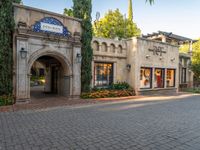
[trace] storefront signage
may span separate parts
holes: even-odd
[[[46,17],[42,19],[36,23],[33,27],[33,31],[36,32],[40,32],[52,34],[59,36],[64,36],[66,37],[70,35],[70,33],[66,27],[58,20],[52,17]]]
[[[157,46],[153,46],[153,48],[148,50],[154,53],[153,54],[153,55],[162,56],[163,53],[166,53],[166,51],[162,50],[165,48],[163,47]]]
[[[62,35],[63,31],[63,26],[54,25],[46,23],[41,22],[41,30],[46,31],[58,33],[61,33]]]

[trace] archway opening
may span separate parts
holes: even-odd
[[[30,93],[31,99],[38,99],[47,97],[64,96],[69,96],[70,94],[70,82],[66,72],[67,68],[67,66],[65,66],[60,62],[62,61],[54,57],[46,55],[44,55],[35,60],[31,68],[30,73],[31,71],[30,86]]]

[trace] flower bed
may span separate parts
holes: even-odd
[[[14,102],[13,96],[9,95],[4,95],[0,96],[0,106],[3,106],[12,105]]]
[[[92,90],[93,91],[87,93],[83,93],[81,94],[81,98],[85,99],[100,98],[118,97],[124,97],[131,96],[135,96],[135,92],[134,92],[133,88],[130,87],[127,83],[123,82],[121,83],[119,83],[113,84],[109,87],[106,89],[98,89],[96,88]]]

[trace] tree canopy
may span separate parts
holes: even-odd
[[[119,10],[119,9],[114,10],[116,11],[109,10],[105,15],[105,16],[98,21],[94,23],[93,27],[94,31],[94,35],[97,37],[114,38],[119,38],[119,39],[132,37],[135,36],[139,36],[141,33],[141,31],[134,22],[131,21],[133,20],[127,19],[125,18]]]
[[[128,19],[131,21],[133,21],[133,11],[132,4],[132,0],[129,0],[128,9]]]
[[[195,78],[198,80],[200,80],[200,38],[198,41],[194,43],[192,49],[193,47],[192,58],[192,69],[195,75]],[[187,44],[183,45],[180,49],[180,52],[187,53],[189,50],[189,44]]]
[[[65,8],[64,11],[64,15],[73,17],[73,9],[72,8],[70,9]]]
[[[19,0],[13,0],[14,3],[19,3],[19,4],[23,1]]]
[[[13,60],[12,41],[12,35],[14,28],[14,19],[12,2],[14,2],[11,0],[5,0],[4,2],[3,0],[0,6],[0,48],[0,95],[8,95],[12,94],[12,80],[13,64]]]

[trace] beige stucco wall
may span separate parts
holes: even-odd
[[[127,80],[127,75],[126,77],[127,71],[126,65],[127,59],[127,46],[125,41],[121,40],[122,41],[112,39],[100,38],[98,38],[94,37],[91,44],[92,44],[94,57],[93,56],[92,68],[93,78],[92,82],[92,86],[94,86],[94,63],[97,62],[102,62],[113,63],[114,71],[114,82],[126,82]],[[95,42],[97,42],[99,47],[98,50],[95,48],[93,44]],[[103,43],[106,44],[107,48],[107,51],[104,50],[102,45]],[[110,45],[114,45],[115,48],[114,52]],[[120,50],[119,46],[122,48],[120,52]]]
[[[128,40],[127,39],[128,51],[129,55],[128,61],[133,67],[129,74],[128,75],[128,81],[135,89],[137,93],[141,91],[140,86],[140,71],[141,67],[149,67],[153,68],[152,72],[154,72],[154,68],[176,69],[176,85],[175,87],[177,90],[178,86],[179,68],[179,51],[177,46],[174,46],[169,44],[163,43],[156,41],[140,38],[133,38]],[[163,51],[166,51],[166,53],[163,53],[162,56],[154,55],[152,51],[148,51],[153,48],[153,46],[158,46],[163,47]],[[153,88],[148,90],[153,90],[155,89],[153,84],[152,84]],[[154,82],[154,78],[151,79],[153,79],[152,83],[155,83]],[[166,85],[165,83],[165,87],[166,89]],[[166,78],[166,73],[165,76]],[[158,89],[161,90],[163,89]]]
[[[74,18],[59,14],[43,10],[27,6],[21,5],[19,5],[15,4],[14,11],[15,24],[16,24],[17,26],[18,22],[23,22],[27,24],[27,26],[31,28],[35,23],[39,21],[45,17],[51,17],[55,18],[60,21],[63,25],[67,27],[68,29],[72,34],[72,36],[74,32],[81,32],[81,26],[80,24],[81,20],[79,19]]]

